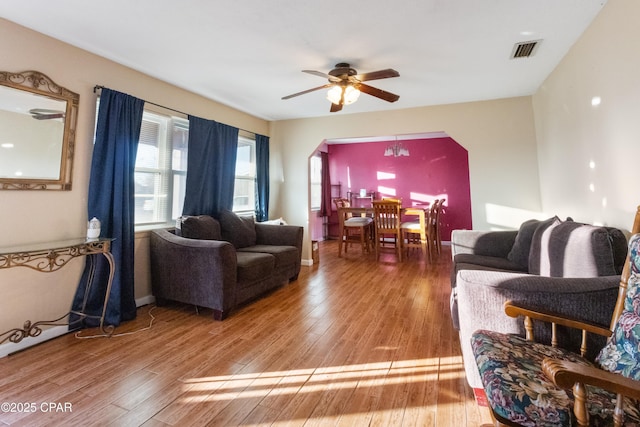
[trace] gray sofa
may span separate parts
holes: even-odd
[[[529,220],[515,231],[493,231],[453,230],[452,235],[451,315],[454,326],[458,329],[468,384],[476,390],[482,386],[470,344],[471,333],[479,329],[524,335],[523,319],[512,319],[504,314],[504,303],[509,300],[532,309],[562,314],[596,324],[608,327],[617,296],[619,281],[627,250],[626,235],[618,229],[594,226],[551,218],[545,221]],[[580,335],[558,327],[559,345],[579,352]],[[551,336],[547,325],[536,325],[535,334],[544,341]],[[603,343],[602,339],[594,336],[589,344],[591,351],[587,356],[592,358]]]
[[[207,216],[192,216],[182,218],[179,222],[180,227],[172,230],[162,229],[152,231],[150,238],[150,251],[152,288],[157,304],[162,305],[167,299],[212,309],[214,319],[219,320],[225,319],[235,307],[253,300],[290,281],[296,280],[300,271],[303,227],[255,223],[252,217],[245,218],[224,210],[218,219]]]

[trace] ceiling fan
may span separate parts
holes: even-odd
[[[38,108],[35,108],[28,111],[34,119],[41,120],[48,120],[53,119],[64,118],[66,114],[62,111]]]
[[[399,77],[399,73],[395,70],[391,69],[386,69],[362,74],[358,74],[356,70],[350,67],[349,63],[339,63],[327,74],[322,72],[311,70],[302,70],[303,72],[325,78],[330,82],[327,84],[283,97],[284,100],[325,88],[331,88],[328,94],[327,98],[332,102],[330,112],[336,112],[341,110],[343,106],[355,102],[361,91],[365,93],[389,102],[394,102],[400,99],[398,95],[368,85],[361,82],[395,77]]]

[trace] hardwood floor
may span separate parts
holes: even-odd
[[[137,319],[115,329],[118,334],[144,329],[155,316],[151,329],[112,338],[78,339],[71,333],[0,360],[0,402],[9,402],[17,412],[0,411],[0,426],[83,426],[94,425],[139,426],[476,426],[492,422],[486,408],[477,407],[465,379],[457,334],[451,326],[448,307],[450,254],[447,246],[436,263],[424,263],[417,254],[399,264],[392,254],[383,254],[379,263],[373,254],[363,256],[355,246],[339,259],[337,241],[320,242],[320,265],[303,267],[299,279],[263,298],[232,313],[223,323],[211,319],[211,311],[177,304],[164,307],[140,307]]]

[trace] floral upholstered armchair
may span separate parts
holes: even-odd
[[[514,306],[507,302],[505,306],[506,314],[513,317],[523,315],[525,319],[526,338],[484,330],[476,331],[472,337],[472,347],[486,394],[496,425],[549,426],[583,426],[640,425],[640,234],[634,234],[629,243],[629,254],[620,283],[620,292],[610,329],[556,317],[549,313],[534,312]],[[551,345],[533,342],[532,318],[583,330],[583,343],[588,332],[608,336],[607,343],[598,356],[594,365],[581,356],[554,346],[554,334]],[[638,207],[632,233],[640,233],[640,207]],[[587,352],[583,344],[582,353]]]

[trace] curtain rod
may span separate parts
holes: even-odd
[[[179,110],[164,106],[150,101],[144,100],[144,102],[152,105],[172,111],[177,113],[182,114],[188,117],[190,114],[183,112]],[[102,85],[95,85],[93,89],[93,93],[97,93],[97,91],[106,88]],[[241,128],[237,128],[241,131],[247,132],[256,135],[256,133],[252,131],[246,130]]]

